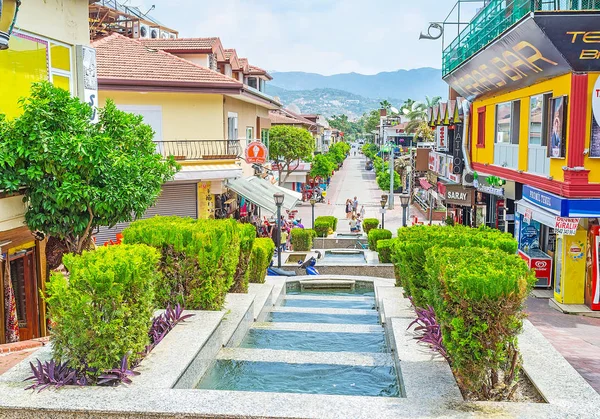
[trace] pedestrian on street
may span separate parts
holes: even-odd
[[[346,218],[349,219],[351,218],[352,212],[352,201],[349,199],[347,199],[346,202]]]
[[[363,219],[364,221],[365,214],[365,210],[364,205],[361,206],[360,215],[360,219]]]
[[[352,203],[352,207],[353,213],[354,215],[358,215],[358,201],[356,195]]]

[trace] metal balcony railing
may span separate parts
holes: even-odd
[[[242,150],[240,140],[178,140],[174,141],[156,141],[156,151],[164,157],[173,156],[177,160],[197,160],[234,159],[240,156]]]
[[[443,52],[442,57],[442,72],[444,76],[452,71],[487,45],[524,16],[533,11],[539,11],[600,10],[600,0],[490,0],[488,4],[480,11]]]

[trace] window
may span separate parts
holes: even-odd
[[[249,77],[248,80],[248,86],[253,88],[258,89],[258,82],[257,78],[253,77]]]
[[[481,148],[485,147],[485,129],[486,111],[486,107],[482,107],[478,109],[478,118],[477,141],[477,147]]]
[[[71,68],[72,59],[71,54],[71,48],[65,45],[59,44],[53,42],[50,46],[50,65],[51,80],[54,85],[73,93],[72,85]]]
[[[267,129],[262,129],[261,132],[261,140],[263,144],[267,147],[267,151],[269,148],[269,130]]]
[[[231,113],[231,111],[228,115],[228,137],[226,137],[230,140],[237,140],[238,138],[238,118],[236,113]]]
[[[254,139],[254,135],[253,134],[254,128],[252,127],[247,127],[246,130],[246,139],[248,140],[252,140]]]
[[[548,115],[549,117],[548,108],[549,101],[551,98],[551,94],[541,94],[530,97],[529,124],[529,145],[546,146],[547,144],[547,139]]]
[[[502,144],[519,144],[520,110],[520,101],[514,101],[512,102],[505,102],[496,105],[496,129],[495,142]]]

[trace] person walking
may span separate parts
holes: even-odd
[[[352,201],[349,199],[347,199],[346,202],[346,210],[345,208],[346,214],[346,218],[349,219],[351,218],[352,210]]]
[[[352,210],[354,215],[358,215],[358,201],[356,195],[352,203]]]
[[[361,206],[360,215],[360,219],[363,220],[364,220],[365,214],[365,210],[364,205]]]

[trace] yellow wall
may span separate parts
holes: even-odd
[[[495,104],[521,99],[521,108],[519,148],[519,162],[518,166],[520,170],[527,171],[528,157],[529,117],[529,97],[544,93],[551,93],[555,96],[570,95],[571,87],[571,74],[567,74],[515,91],[481,100],[475,100],[473,104],[472,157],[474,162],[493,164],[494,156],[495,124]],[[477,148],[478,115],[478,109],[484,106],[486,107],[485,148]],[[564,173],[561,167],[566,165],[566,159],[554,159],[550,160],[550,174],[555,180],[564,181]],[[567,117],[566,138],[566,143],[568,146],[570,121]],[[590,182],[592,177],[590,173]]]
[[[0,231],[5,231],[24,226],[24,215],[26,211],[26,207],[23,201],[23,197],[19,195],[5,198],[0,198]]]
[[[254,139],[260,138],[260,133],[257,133],[257,117],[269,117],[268,109],[259,105],[246,102],[227,96],[224,103],[224,116],[223,135],[226,135],[227,131],[227,117],[229,112],[234,112],[238,114],[238,135],[239,139],[246,139],[246,127],[253,127],[254,135],[253,134]]]
[[[589,183],[600,183],[600,158],[590,158],[585,155],[584,162],[584,167],[590,170],[589,177]],[[586,119],[586,144],[585,148],[590,148],[591,134],[592,112],[591,102],[588,106],[588,113]],[[589,73],[588,78],[588,98],[591,100],[593,89],[597,79],[600,77],[600,73]]]
[[[78,44],[89,45],[89,27],[88,0],[28,0],[22,2],[15,27],[20,29],[52,39],[73,45]]]
[[[108,98],[112,99],[117,105],[153,105],[162,107],[162,122],[163,140],[167,140],[224,139],[223,124],[223,96],[218,94],[165,93],[155,93],[149,92],[145,94],[137,92],[111,91],[100,90],[99,95],[100,106],[104,106]]]

